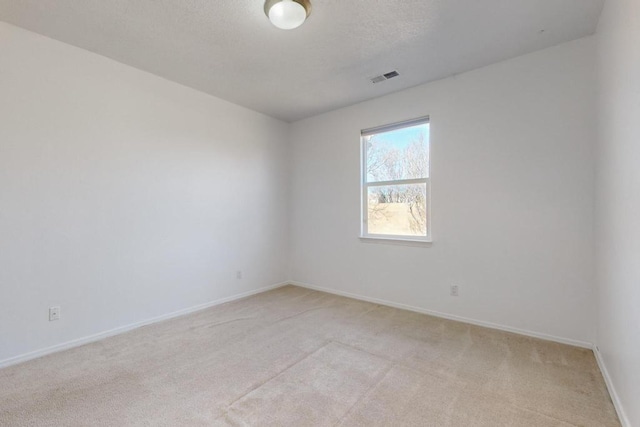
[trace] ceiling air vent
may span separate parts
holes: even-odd
[[[371,78],[372,83],[379,83],[395,77],[399,76],[398,72],[394,70],[395,71],[388,72],[378,76]]]

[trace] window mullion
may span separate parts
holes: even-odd
[[[401,185],[422,184],[428,182],[428,178],[420,178],[416,179],[412,179],[392,180],[388,181],[370,182],[365,182],[363,186],[370,187],[377,187],[388,186]]]

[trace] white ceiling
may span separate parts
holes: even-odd
[[[476,68],[594,33],[604,0],[312,0],[312,15],[302,27],[289,31],[279,30],[271,25],[263,12],[263,0],[0,0],[0,19],[7,22],[91,51],[286,121],[292,121]],[[374,85],[369,78],[396,69],[401,75],[395,79]]]

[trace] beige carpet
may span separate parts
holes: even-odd
[[[102,426],[155,425],[320,426],[616,426],[620,425],[591,351],[473,326],[290,286],[268,292],[12,367],[0,371],[0,426]]]

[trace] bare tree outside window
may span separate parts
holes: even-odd
[[[387,237],[412,238],[416,240],[426,240],[430,234],[428,217],[429,197],[429,124],[427,119],[420,119],[404,125],[399,124],[362,132],[363,167],[363,237],[383,236]]]

